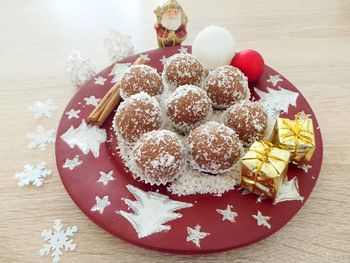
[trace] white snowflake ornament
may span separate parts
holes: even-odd
[[[44,117],[50,118],[53,116],[53,112],[58,108],[53,102],[52,100],[47,100],[45,101],[35,101],[33,105],[29,107],[28,106],[28,111],[32,112],[34,113],[34,117],[37,119]]]
[[[96,73],[95,68],[91,65],[90,60],[82,55],[77,51],[74,51],[68,58],[64,64],[67,72],[68,72],[70,76],[71,82],[78,86],[80,86],[85,83],[88,79],[92,78]]]
[[[186,239],[187,242],[193,242],[199,249],[200,247],[200,240],[204,238],[209,235],[211,234],[209,233],[199,231],[201,230],[201,226],[200,225],[196,225],[195,228],[187,227],[187,231],[188,235]]]
[[[53,229],[45,230],[42,231],[41,235],[46,242],[39,251],[40,256],[48,255],[51,251],[52,262],[56,263],[60,261],[60,257],[63,255],[63,251],[72,251],[76,249],[76,244],[71,239],[78,230],[77,226],[68,227],[65,229],[63,229],[63,225],[60,219],[56,219],[54,222]]]
[[[23,187],[28,185],[31,184],[37,187],[42,185],[43,183],[43,179],[48,176],[51,175],[52,171],[48,169],[46,169],[46,162],[42,162],[35,167],[34,165],[30,164],[26,164],[23,171],[15,174],[15,178],[19,180],[18,185],[18,186]]]
[[[30,142],[27,147],[31,149],[34,148],[38,148],[42,151],[46,150],[48,146],[48,144],[56,142],[55,141],[55,130],[53,129],[45,129],[42,125],[37,126],[37,127],[35,132],[26,134],[26,138],[30,139]]]
[[[127,35],[116,30],[111,30],[109,35],[104,41],[105,47],[110,58],[112,62],[115,62],[125,58],[135,53],[135,49],[131,41],[131,37]]]

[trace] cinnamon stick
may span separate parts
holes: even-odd
[[[102,126],[103,124],[114,109],[119,103],[121,101],[120,90],[120,82],[118,81],[106,94],[102,99],[98,105],[90,114],[88,118],[89,122],[98,126]],[[132,65],[146,64],[149,61],[143,56],[139,56],[134,62]]]

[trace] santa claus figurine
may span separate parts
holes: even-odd
[[[154,11],[157,17],[157,22],[155,25],[155,29],[157,34],[157,38],[159,47],[174,46],[181,45],[181,42],[185,40],[187,35],[186,27],[188,19],[181,6],[177,2],[176,0],[170,0],[165,3],[162,7],[157,7]]]

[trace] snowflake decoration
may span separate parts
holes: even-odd
[[[276,86],[278,82],[282,81],[284,80],[280,78],[280,75],[270,75],[268,80],[266,81],[272,83],[273,86]]]
[[[45,241],[49,242],[44,244],[39,251],[40,256],[48,255],[51,251],[52,262],[56,263],[60,261],[60,258],[63,254],[63,249],[66,251],[72,251],[76,249],[76,245],[71,238],[78,230],[77,226],[67,227],[64,231],[63,225],[60,219],[56,219],[54,222],[53,229],[45,230],[42,231],[41,235]]]
[[[87,58],[82,55],[77,51],[74,51],[68,58],[65,64],[66,71],[68,72],[70,76],[71,82],[78,86],[82,85],[84,82],[93,77],[96,73],[94,68],[91,64],[88,58]]]
[[[200,225],[196,225],[195,228],[187,227],[187,231],[188,235],[186,239],[187,242],[193,242],[199,249],[200,247],[200,240],[204,238],[209,235],[211,234],[209,233],[199,231],[201,230],[201,226]]]
[[[98,181],[96,182],[99,182],[106,186],[110,180],[111,181],[115,180],[115,178],[113,176],[113,170],[112,170],[107,173],[100,171],[100,176]]]
[[[70,109],[69,111],[64,114],[66,114],[68,119],[77,118],[78,120],[79,116],[80,110]]]
[[[300,164],[296,167],[303,170],[305,172],[303,173],[308,173],[309,169],[313,168],[312,167],[312,165],[308,164]]]
[[[131,41],[131,37],[127,35],[122,33],[115,30],[111,30],[109,36],[104,40],[105,47],[110,57],[113,62],[118,61],[131,55],[135,53],[135,49]]]
[[[96,107],[101,99],[99,99],[94,96],[89,96],[91,97],[85,97],[84,100],[86,105],[91,105]]]
[[[107,79],[101,76],[97,76],[99,77],[95,77],[94,80],[95,80],[94,84],[103,86],[106,80]]]
[[[109,76],[113,75],[112,83],[115,83],[120,80],[125,72],[131,64],[132,63],[116,63],[113,67],[113,68],[110,73]]]
[[[68,157],[62,167],[67,169],[72,170],[76,167],[82,164],[84,162],[80,160],[79,161],[79,156],[77,155],[72,159],[68,159]]]
[[[231,211],[232,205],[227,205],[226,209],[224,210],[216,209],[216,212],[221,215],[222,215],[222,221],[228,220],[229,221],[232,223],[236,222],[235,221],[235,217],[239,214],[233,211]]]
[[[48,169],[46,169],[46,162],[42,162],[35,167],[34,165],[30,164],[26,164],[23,171],[15,174],[15,178],[19,180],[18,185],[18,186],[23,187],[29,185],[30,183],[35,186],[37,187],[42,185],[43,183],[43,178],[47,177],[47,176],[51,175],[52,171]]]
[[[270,229],[271,227],[272,226],[268,223],[268,219],[269,221],[271,217],[267,216],[263,216],[259,210],[258,211],[257,215],[253,215],[251,216],[257,220],[257,225],[260,226],[261,226],[261,225],[266,227]]]
[[[34,117],[37,119],[44,117],[48,117],[49,118],[53,116],[53,112],[59,108],[54,104],[52,100],[47,100],[45,101],[35,101],[33,105],[29,107],[28,108],[29,111],[34,113]]]
[[[42,125],[37,126],[37,127],[35,132],[26,134],[26,137],[31,140],[27,147],[31,149],[34,148],[38,148],[42,151],[46,150],[48,144],[56,142],[55,141],[55,130],[53,129],[45,129]]]
[[[163,55],[161,59],[160,58],[160,62],[161,62],[163,66],[167,63],[168,58]]]
[[[105,208],[111,204],[108,196],[104,196],[101,200],[101,198],[97,196],[95,198],[96,202],[94,206],[91,209],[92,212],[96,212],[97,211],[101,214],[103,213]]]
[[[178,49],[179,54],[180,53],[183,54],[187,54],[188,53],[188,49],[186,47],[182,46],[180,47],[182,48]]]

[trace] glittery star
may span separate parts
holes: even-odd
[[[108,196],[104,196],[101,200],[101,198],[97,196],[95,198],[96,202],[94,206],[91,209],[92,212],[98,211],[101,215],[102,214],[105,208],[111,204],[109,200],[108,201]]]
[[[146,54],[141,54],[138,56],[146,62],[150,61],[150,59],[148,55]]]
[[[201,227],[200,225],[196,225],[195,228],[187,227],[188,236],[187,236],[186,240],[187,242],[191,241],[192,242],[199,248],[200,248],[200,240],[204,238],[209,235],[211,234],[204,232],[202,232],[200,231]]]
[[[64,114],[66,114],[68,119],[77,118],[78,120],[79,116],[80,110],[74,110],[73,108],[71,109],[67,112]]]
[[[232,205],[227,205],[227,208],[224,210],[216,209],[217,213],[221,214],[222,216],[222,221],[227,220],[233,223],[235,222],[235,217],[239,215],[236,212],[232,211],[231,212]]]
[[[168,58],[163,55],[161,59],[160,60],[163,66],[166,64]]]
[[[183,54],[187,54],[188,53],[188,49],[186,47],[182,46],[180,47],[182,48],[178,49],[179,52]]]
[[[259,210],[258,211],[257,215],[253,215],[251,216],[257,220],[257,222],[258,226],[262,226],[261,225],[266,227],[270,229],[271,227],[271,226],[268,222],[269,219],[270,221],[270,217],[268,216],[263,216]]]
[[[106,80],[107,79],[101,76],[99,76],[94,78],[95,80],[95,82],[94,83],[98,85],[102,85],[103,86]]]
[[[113,170],[112,170],[107,173],[100,171],[100,177],[98,181],[96,182],[99,182],[106,186],[107,185],[109,181],[111,181],[115,180],[113,176]]]
[[[96,107],[97,105],[98,107],[98,104],[100,100],[101,99],[97,99],[95,96],[92,96],[84,98],[84,100],[86,103],[86,105],[91,105]]]
[[[280,78],[280,75],[270,75],[269,80],[268,78],[267,82],[271,82],[273,86],[276,86],[278,82],[282,81],[284,80]]]

